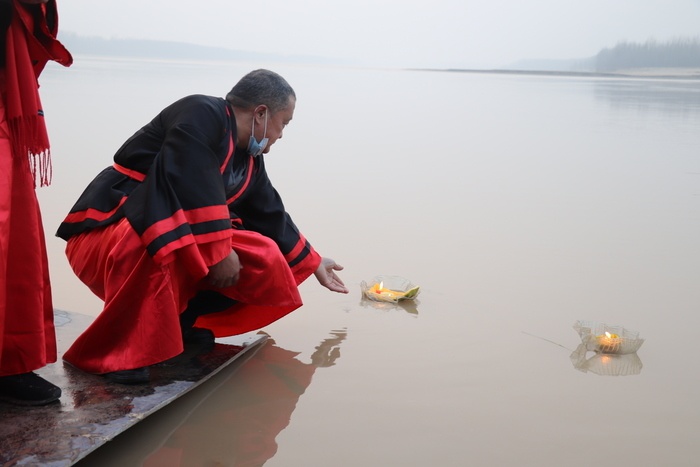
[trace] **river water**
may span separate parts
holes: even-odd
[[[319,252],[340,262],[350,295],[332,294],[311,279],[302,285],[303,308],[264,329],[270,341],[247,361],[232,367],[91,454],[81,465],[208,466],[545,466],[696,465],[700,440],[700,374],[696,357],[700,325],[700,81],[523,75],[319,67],[253,63],[162,62],[79,57],[70,70],[51,65],[40,79],[54,157],[54,184],[38,191],[48,240],[55,307],[95,316],[102,306],[71,273],[63,254],[64,242],[52,235],[86,184],[106,165],[122,142],[168,103],[193,92],[223,96],[245,72],[262,66],[282,73],[299,96],[294,120],[266,158],[269,173],[297,224]],[[616,324],[638,331],[646,341],[636,354],[618,358],[576,351],[581,339],[572,327],[578,319]],[[417,300],[400,305],[363,301],[359,284],[384,274],[403,276],[422,288]]]

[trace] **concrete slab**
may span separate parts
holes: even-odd
[[[20,407],[0,402],[0,438],[2,442],[0,453],[0,465],[16,466],[35,465],[58,467],[73,465],[88,454],[156,411],[165,407],[170,403],[207,380],[229,364],[245,355],[251,356],[267,338],[263,335],[251,334],[218,340],[212,349],[192,348],[174,359],[151,368],[151,383],[140,385],[122,385],[108,382],[102,377],[85,373],[61,361],[61,357],[78,335],[89,325],[93,318],[89,316],[57,310],[55,314],[59,361],[36,372],[61,387],[63,392],[60,402],[42,407]]]

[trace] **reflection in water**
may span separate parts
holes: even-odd
[[[625,354],[610,354],[595,352],[588,349],[586,343],[582,342],[570,355],[570,359],[573,365],[576,369],[585,373],[590,372],[603,376],[627,376],[640,374],[643,365],[639,357],[636,352]],[[548,339],[525,332],[523,333],[569,350],[568,348],[558,343]],[[594,355],[588,358],[589,351]]]
[[[615,354],[594,353],[593,357],[587,358],[588,351],[585,343],[582,343],[571,353],[570,358],[575,368],[585,373],[590,372],[603,376],[627,376],[640,374],[643,365],[637,353],[625,354],[621,355]]]
[[[683,116],[697,118],[700,114],[700,83],[696,80],[680,80],[676,81],[662,80],[643,80],[607,80],[595,81],[594,93],[595,97],[608,102],[612,108],[631,110],[637,112],[658,111],[675,116]]]
[[[418,314],[418,306],[421,302],[416,299],[399,301],[395,303],[387,302],[380,302],[368,299],[363,295],[362,299],[360,300],[359,305],[364,308],[370,307],[379,310],[385,311],[398,310],[402,310],[409,314],[417,316]]]
[[[340,355],[340,345],[346,338],[347,330],[335,330],[317,346],[311,357],[311,363],[305,363],[296,358],[300,354],[278,347],[270,337],[262,349],[235,373],[235,377],[228,378],[210,397],[206,406],[215,408],[215,413],[202,413],[201,399],[198,404],[198,410],[189,411],[176,425],[167,439],[156,450],[145,457],[144,466],[176,466],[203,465],[202,458],[207,457],[206,465],[260,466],[273,457],[277,451],[276,437],[288,426],[299,399],[310,384],[316,369],[334,366]]]
[[[327,338],[316,347],[314,352],[311,357],[312,364],[319,368],[329,367],[335,365],[335,361],[340,357],[340,343],[347,337],[347,331],[345,330],[340,331],[336,330],[331,332],[332,337]]]

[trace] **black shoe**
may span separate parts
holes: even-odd
[[[183,332],[183,343],[187,345],[188,344],[204,345],[209,346],[215,344],[215,338],[214,334],[211,330],[203,328],[192,327]]]
[[[103,375],[108,381],[121,384],[140,384],[150,382],[150,372],[148,366],[134,369],[116,371],[103,374]]]
[[[61,394],[60,388],[32,372],[20,374],[0,377],[0,399],[17,405],[32,406],[46,405],[56,401],[60,398]]]

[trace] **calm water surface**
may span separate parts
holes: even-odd
[[[700,82],[690,81],[525,76],[282,66],[274,64],[146,62],[79,57],[71,70],[51,66],[42,77],[42,91],[53,145],[54,184],[39,191],[48,239],[56,307],[95,316],[102,306],[72,274],[63,255],[64,243],[52,234],[81,191],[127,137],[173,100],[191,93],[222,95],[248,70],[262,66],[282,73],[298,91],[295,119],[267,157],[270,175],[299,226],[319,251],[346,266],[342,276],[353,292],[349,295],[331,294],[311,279],[302,285],[305,307],[265,329],[272,339],[248,361],[229,369],[86,458],[84,465],[207,466],[531,466],[697,466],[700,441],[700,374],[696,357],[700,330]],[[578,320],[600,321],[636,329],[647,340],[635,357],[623,360],[573,354],[580,341],[572,326]],[[359,283],[379,274],[402,275],[422,287],[417,301],[403,307],[363,302]],[[622,368],[631,375],[608,376]]]

